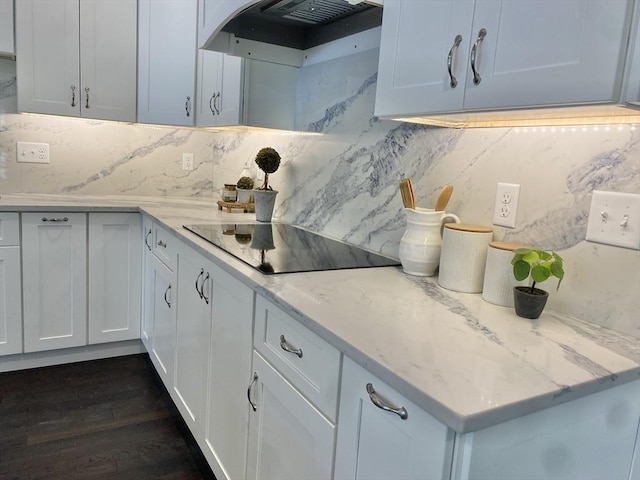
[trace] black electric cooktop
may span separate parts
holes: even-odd
[[[252,222],[231,224],[225,223],[190,225],[184,225],[183,227],[262,272],[268,274],[318,271],[400,265],[398,261],[378,254],[366,251],[359,247],[328,238],[292,225],[283,223],[270,223]]]

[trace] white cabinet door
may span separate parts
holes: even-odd
[[[141,332],[141,338],[148,352],[152,350],[151,340],[153,335],[154,295],[153,296],[154,288],[154,270],[152,260],[152,256],[153,222],[151,218],[147,216],[143,216],[142,223],[143,245],[142,243],[143,257],[142,290],[143,294],[142,309]]]
[[[22,213],[23,290],[24,300],[24,352],[31,352],[87,345],[87,226],[86,213],[47,212],[45,213]]]
[[[78,0],[21,0],[16,3],[16,34],[18,97],[18,111],[74,116],[80,116],[81,92],[79,62],[80,35],[79,30],[80,6]]]
[[[139,17],[138,58],[139,73],[138,84],[138,122],[149,123],[194,126],[195,110],[197,11],[197,0],[140,0],[138,13]]]
[[[137,61],[137,0],[81,0],[80,5],[80,60],[81,98],[80,105],[82,117],[122,121],[136,121]]]
[[[219,268],[215,267],[212,272],[213,286],[213,313],[210,342],[211,353],[209,373],[206,424],[203,451],[218,480],[242,480],[246,478],[248,423],[249,412],[246,400],[247,382],[251,374],[254,293],[250,288]]]
[[[474,84],[472,71],[468,70],[464,103],[465,110],[571,104],[612,102],[617,100],[624,64],[628,33],[629,14],[632,0],[476,0],[472,38],[474,43],[481,29],[486,29],[486,35],[478,47],[476,68],[481,79],[479,84]]]
[[[164,265],[156,256],[151,255],[151,261],[153,292],[153,313],[148,326],[152,328],[150,357],[167,390],[171,392],[173,382],[176,332],[176,287],[175,274]]]
[[[8,246],[6,247],[0,247],[0,356],[5,355],[22,353],[22,301],[20,255],[20,246]]]
[[[349,359],[345,357],[343,365],[339,428],[336,451],[335,480],[386,480],[391,478],[399,480],[419,479],[424,480],[440,480],[449,479],[453,448],[454,433],[421,409]],[[372,401],[381,402],[397,412],[383,410]]]
[[[141,290],[141,280],[140,215],[136,213],[89,213],[89,323],[89,344],[102,343],[140,338]]]
[[[632,25],[629,49],[627,57],[627,69],[624,88],[624,101],[630,104],[640,107],[640,5],[637,4]]]
[[[198,101],[197,124],[203,126],[237,125],[241,122],[243,85],[243,76],[242,72],[243,58],[235,57],[218,52],[200,50],[198,57]]]
[[[632,0],[387,0],[384,7],[375,113],[381,116],[422,114],[593,103],[617,102],[623,72]],[[455,40],[459,34],[461,39],[457,47]],[[451,84],[454,76],[457,81],[455,87]],[[451,74],[447,68],[451,57]]]
[[[0,59],[4,54],[11,56],[15,53],[14,34],[14,0],[0,0]]]
[[[127,121],[135,121],[136,63],[136,17],[137,5],[135,0],[22,0],[16,3],[16,23],[18,98],[19,111]]]
[[[424,0],[420,1],[406,0],[390,0],[384,4],[375,110],[375,114],[379,116],[460,110],[463,105],[468,53],[471,40],[470,36],[474,4],[474,0]],[[448,72],[448,54],[451,53],[451,77]],[[456,80],[455,86],[450,85],[453,76]],[[458,45],[455,39],[460,36]]]
[[[208,375],[210,334],[212,313],[211,307],[212,289],[212,264],[187,246],[181,245],[178,256],[177,293],[177,314],[175,371],[172,395],[180,413],[196,439],[201,438],[204,428],[205,418],[206,387]]]
[[[331,479],[334,453],[336,427],[311,404],[288,382],[254,350],[253,360],[254,378],[249,392],[249,400],[256,406],[250,410],[247,480],[324,480]],[[397,478],[393,476],[385,478]]]

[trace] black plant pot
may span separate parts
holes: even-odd
[[[537,319],[541,314],[546,304],[548,297],[548,292],[537,288],[533,288],[525,286],[516,286],[514,289],[514,301],[515,311],[518,316],[529,319]]]

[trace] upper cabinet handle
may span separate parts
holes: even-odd
[[[46,217],[42,217],[41,221],[42,220],[44,222],[66,222],[69,220],[68,217],[59,218],[57,217],[50,218]]]
[[[402,420],[406,420],[408,416],[407,410],[403,407],[397,407],[389,403],[384,399],[378,395],[374,389],[372,384],[368,383],[366,386],[366,390],[369,395],[370,399],[375,406],[386,411],[397,414]]]
[[[209,107],[211,111],[213,116],[217,115],[216,114],[215,107],[215,103],[216,93],[214,93],[211,97],[209,101]]]
[[[477,86],[481,81],[481,77],[477,70],[476,65],[477,52],[480,45],[487,34],[487,30],[483,27],[479,32],[476,40],[472,48],[470,58],[470,62],[473,74],[473,83]]]
[[[221,101],[221,92],[217,92],[214,102],[214,106],[217,115],[220,115],[220,112],[219,101]]]
[[[71,85],[70,88],[72,92],[71,101],[71,106],[74,107],[76,106],[75,99],[76,98],[75,95],[76,86],[75,85]]]
[[[200,279],[204,274],[204,270],[202,267],[201,270],[199,274],[196,279],[195,284],[195,288],[201,299],[203,298],[203,293],[201,289],[198,284]]]
[[[287,352],[292,353],[296,355],[300,358],[302,358],[303,354],[302,349],[297,349],[294,347],[289,343],[287,341],[284,335],[280,335],[280,345],[283,350]]]
[[[86,103],[85,108],[87,109],[91,108],[89,106],[89,93],[90,89],[87,87],[85,87],[86,99]]]
[[[190,110],[191,108],[190,103],[191,97],[187,95],[185,105],[186,116],[189,117],[190,117]]]
[[[450,78],[450,84],[451,88],[456,88],[458,83],[456,77],[453,75],[452,70],[453,53],[457,50],[462,40],[462,36],[458,34],[455,38],[452,46],[448,54],[447,63],[447,67]]]

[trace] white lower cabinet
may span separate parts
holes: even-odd
[[[453,454],[454,432],[348,358],[343,361],[339,424],[336,453],[335,480],[386,480],[390,479],[399,480],[419,479],[424,480],[448,480]]]
[[[202,437],[204,426],[206,391],[206,380],[208,375],[210,334],[212,314],[212,275],[213,265],[201,255],[185,245],[181,243],[178,247],[176,343],[175,356],[175,372],[171,394],[183,418],[195,437]]]
[[[149,316],[146,325],[147,332],[150,336],[147,341],[147,350],[154,365],[166,388],[170,391],[173,380],[176,330],[176,285],[175,274],[162,262],[154,255],[151,255],[149,268],[152,270],[149,276],[152,285],[150,289],[152,293],[152,312],[148,312]]]
[[[19,223],[19,213],[0,213],[0,356],[22,353],[22,301],[20,254]]]
[[[140,338],[141,294],[141,257],[140,240],[141,232],[139,213],[89,213],[89,240],[88,244],[89,254],[89,344],[102,343]]]
[[[249,407],[246,400],[247,382],[251,374],[253,327],[254,293],[250,288],[219,268],[215,266],[212,272],[212,291],[213,315],[211,326],[208,390],[203,451],[218,480],[242,480],[246,478],[247,446]]]
[[[87,345],[87,217],[85,213],[47,212],[45,213],[22,213],[23,290],[24,300],[24,353]]]
[[[332,478],[336,426],[330,421],[258,353],[254,351],[253,362],[254,375],[248,394],[252,405],[250,413],[247,479],[254,480],[324,480]]]
[[[455,465],[454,480],[487,480],[498,479],[521,480],[564,480],[568,479],[593,480],[637,480],[639,476],[630,476],[636,438],[640,417],[640,381],[636,381],[485,429],[461,436]]]

